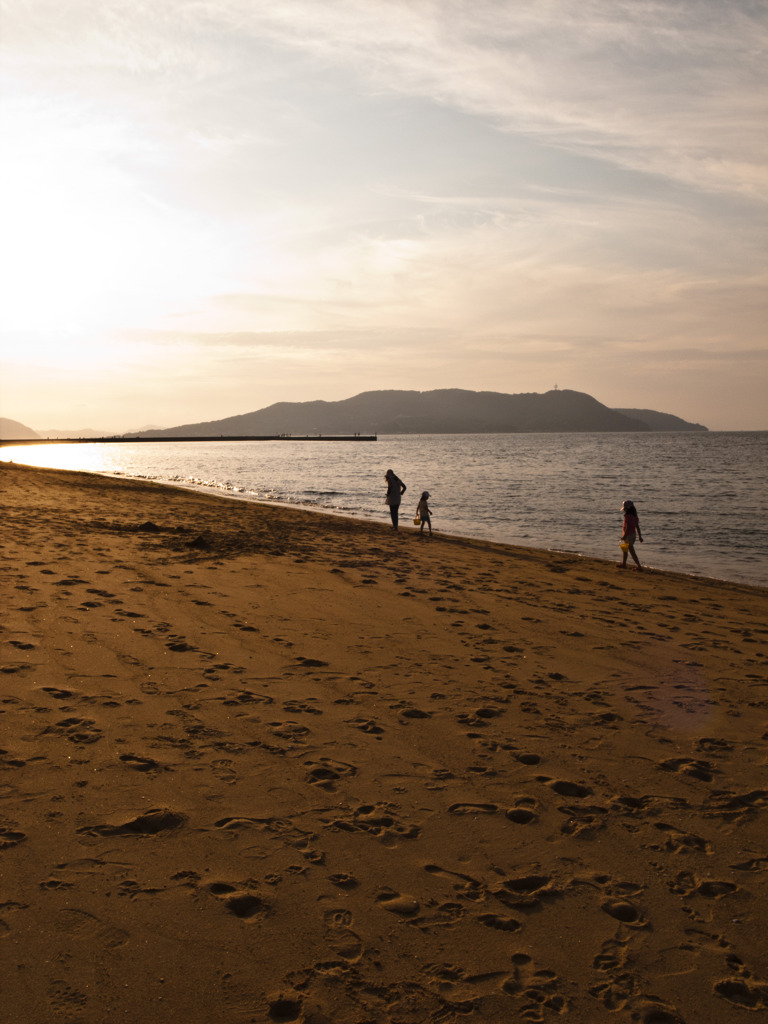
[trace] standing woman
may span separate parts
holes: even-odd
[[[402,495],[406,490],[406,485],[397,477],[392,469],[388,469],[385,475],[385,479],[387,483],[387,490],[385,503],[389,506],[393,529],[398,530],[399,510]]]
[[[644,542],[641,534],[637,512],[633,502],[627,500],[623,502],[622,509],[624,515],[622,537],[622,541],[629,545],[627,549],[623,551],[623,560],[620,566],[622,568],[626,568],[628,554],[630,554],[635,563],[638,570],[642,569],[641,565],[634,549],[634,544],[636,536],[639,541]]]

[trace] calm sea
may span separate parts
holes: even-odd
[[[430,490],[434,531],[519,545],[579,553],[614,561],[618,556],[622,501],[629,497],[637,506],[645,542],[637,546],[644,565],[768,587],[768,484],[768,432],[448,435],[380,436],[377,442],[310,442],[304,441],[54,445],[0,448],[0,460],[142,478],[212,491],[238,499],[283,503],[388,523],[388,510],[384,504],[384,471],[391,466],[407,485],[400,516],[408,524],[423,489]]]

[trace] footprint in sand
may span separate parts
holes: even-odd
[[[537,969],[531,956],[526,953],[519,952],[512,955],[513,973],[507,977],[502,986],[502,991],[520,1001],[519,1015],[521,1020],[534,1021],[545,1021],[547,1012],[561,1014],[567,1011],[567,1000],[558,992],[559,978],[555,972],[547,969]]]
[[[499,809],[497,805],[493,804],[473,803],[458,803],[451,805],[448,809],[449,813],[459,815],[491,815],[497,813]]]
[[[211,882],[207,887],[212,894],[222,900],[227,910],[234,916],[242,920],[250,921],[257,917],[262,918],[271,914],[271,904],[260,894],[252,890],[247,883],[235,885],[224,882]]]
[[[720,899],[734,894],[739,891],[739,886],[735,883],[714,879],[701,879],[689,871],[679,873],[674,880],[669,883],[669,887],[672,892],[686,897],[699,896],[709,899]]]
[[[353,918],[351,912],[345,908],[327,911],[324,915],[325,935],[325,942],[335,955],[348,963],[358,962],[363,952],[363,944],[360,937],[352,930]]]
[[[538,808],[536,800],[526,796],[522,796],[515,799],[515,805],[506,811],[506,818],[513,823],[520,825],[526,825],[534,823],[539,820],[536,812]]]
[[[726,740],[719,738],[712,738],[704,737],[697,741],[695,745],[697,749],[707,753],[716,754],[725,754],[734,751],[734,744]]]
[[[583,799],[592,794],[592,790],[590,787],[574,782],[563,780],[552,780],[545,777],[539,777],[537,781],[545,782],[558,795],[567,797]]]
[[[629,954],[629,941],[625,938],[612,938],[603,942],[600,953],[595,956],[592,965],[595,970],[608,973],[614,973],[624,968]]]
[[[560,891],[554,887],[552,878],[547,875],[531,874],[506,879],[502,884],[491,891],[492,895],[506,906],[516,908],[533,907],[545,900],[556,899],[562,895]]]
[[[173,637],[166,645],[167,648],[172,651],[181,653],[186,652],[197,651],[196,647],[188,643],[183,638],[177,637]]]
[[[62,890],[74,888],[74,883],[55,877],[52,877],[38,884],[42,890]]]
[[[632,1000],[631,1006],[632,1018],[642,1024],[686,1024],[673,1006],[654,997],[643,996]]]
[[[163,767],[155,760],[151,758],[150,758],[127,753],[120,755],[119,760],[127,766],[135,770],[143,772],[147,772],[163,770]]]
[[[408,720],[418,720],[431,718],[431,713],[415,707],[408,707],[400,711],[400,718]]]
[[[389,912],[398,916],[407,918],[412,917],[418,913],[420,909],[420,904],[415,898],[407,894],[398,893],[391,890],[385,890],[376,897],[376,901],[381,907]]]
[[[36,645],[32,643],[14,640],[9,640],[8,643],[12,646],[18,650],[23,651],[30,651],[36,649]]]
[[[287,1023],[299,1021],[302,1016],[302,997],[298,994],[287,994],[282,992],[268,997],[268,1017],[270,1021]]]
[[[658,767],[662,770],[670,772],[677,772],[701,781],[711,782],[714,774],[717,770],[709,762],[696,759],[677,758],[675,759],[670,759],[660,763]]]
[[[72,987],[63,980],[58,979],[51,983],[46,992],[46,998],[53,1011],[57,1014],[62,1013],[68,1017],[72,1014],[79,1016],[79,1012],[86,1007],[88,1000],[87,995],[79,990]]]
[[[62,720],[44,729],[41,735],[60,735],[76,745],[84,745],[97,742],[102,738],[102,734],[93,720],[71,717]]]
[[[67,908],[58,911],[53,920],[54,926],[57,930],[65,934],[86,940],[90,943],[94,943],[103,948],[113,949],[123,945],[130,939],[129,933],[119,928],[108,925],[95,916],[83,910],[75,908]]]
[[[615,1012],[624,1009],[636,993],[636,980],[629,972],[624,972],[614,975],[610,980],[598,983],[588,989],[590,995],[599,1001],[609,1012]]]
[[[228,833],[237,834],[243,829],[256,828],[260,827],[260,822],[252,818],[241,816],[236,817],[228,817],[220,819],[213,823],[213,827],[218,830],[222,830]]]
[[[756,980],[740,977],[721,980],[714,985],[714,991],[716,995],[726,1000],[735,1006],[750,1010],[762,1011],[768,1009],[768,984]]]
[[[517,932],[523,925],[515,918],[488,913],[477,916],[477,920],[484,925],[499,931],[510,932]]]
[[[646,923],[642,917],[640,910],[629,900],[616,899],[603,902],[601,909],[609,916],[623,924],[638,927],[645,927]]]
[[[471,712],[462,712],[457,715],[456,719],[459,724],[471,729],[485,728],[486,724],[486,719],[478,716]]]
[[[323,713],[321,709],[310,703],[291,700],[283,703],[283,710],[290,714],[299,714],[301,713],[313,715],[320,715]]]
[[[239,690],[231,692],[227,697],[221,699],[221,703],[226,706],[245,705],[255,703],[261,703],[266,705],[270,705],[274,704],[274,698],[263,694],[258,694],[248,690]],[[214,666],[214,668],[231,668],[231,666]]]
[[[453,890],[461,898],[476,902],[484,900],[487,894],[487,889],[483,883],[469,875],[443,868],[434,864],[426,864],[423,869],[430,874],[445,878],[451,881]]]
[[[754,858],[731,865],[732,870],[751,872],[768,871],[768,856],[763,856]]]
[[[758,810],[768,805],[768,790],[759,789],[743,794],[737,794],[720,791],[710,796],[705,803],[702,812],[705,817],[719,817],[728,822],[740,821],[741,819],[755,817]]]
[[[417,839],[421,833],[421,827],[417,824],[410,825],[400,820],[397,815],[395,805],[389,804],[364,804],[357,807],[349,814],[335,818],[328,823],[328,827],[347,832],[354,833],[358,832],[370,835],[378,839],[387,846],[395,845],[400,839]]]
[[[268,723],[271,733],[278,738],[288,740],[297,743],[303,743],[312,731],[307,727],[291,721],[287,722],[274,722]]]
[[[348,721],[348,724],[365,733],[379,737],[383,734],[385,729],[372,720],[359,717]]]
[[[226,899],[225,903],[229,912],[239,919],[250,920],[258,916],[265,916],[269,910],[269,905],[261,898],[252,893],[247,892],[245,893],[234,894]]]
[[[26,766],[27,762],[10,754],[6,749],[0,749],[0,767],[5,768],[21,768]]]
[[[176,830],[186,824],[186,816],[165,808],[151,810],[125,822],[113,825],[105,824],[84,827],[77,830],[77,834],[89,837],[146,837]]]
[[[26,834],[6,824],[0,825],[0,851],[22,843],[27,838]]]
[[[665,838],[663,843],[649,844],[647,849],[663,849],[671,853],[700,852],[708,854],[712,853],[712,844],[696,834],[683,832],[672,825],[659,821],[654,823],[654,828],[663,833]]]
[[[576,806],[563,806],[558,808],[559,812],[567,816],[561,827],[561,834],[569,836],[580,836],[584,838],[590,838],[596,833],[605,827],[608,813],[608,809],[599,805],[580,805]]]
[[[335,761],[329,758],[321,758],[319,762],[305,762],[308,769],[306,780],[309,784],[330,791],[334,791],[336,782],[345,777],[354,777],[357,773],[357,769],[354,765]]]
[[[211,762],[212,774],[218,779],[228,784],[234,784],[238,779],[238,775],[233,766],[234,762],[229,759],[219,759]]]
[[[356,889],[359,885],[357,878],[353,875],[344,872],[340,872],[329,876],[329,881],[334,885],[344,890],[351,890]]]

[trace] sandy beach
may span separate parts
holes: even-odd
[[[5,1018],[14,1024],[239,1024],[281,1021],[305,1024],[448,1024],[455,1021],[679,1024],[727,1024],[756,1019],[768,1011],[765,929],[768,885],[768,590],[658,572],[621,572],[602,561],[445,537],[421,540],[409,522],[399,535],[382,525],[232,500],[151,484],[2,463],[2,604],[0,683],[0,986]]]

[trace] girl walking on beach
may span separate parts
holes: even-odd
[[[623,558],[620,568],[626,568],[628,553],[632,558],[638,570],[642,568],[634,548],[635,536],[641,543],[643,541],[636,509],[632,501],[626,500],[621,507],[624,514],[622,537],[622,544],[627,546],[622,548]]]
[[[399,510],[402,495],[406,490],[406,485],[397,477],[392,469],[388,469],[385,475],[385,479],[387,483],[387,490],[385,503],[389,506],[393,529],[398,530]]]
[[[418,504],[417,509],[417,515],[420,519],[420,534],[423,536],[425,524],[427,525],[430,537],[432,536],[431,517],[431,511],[428,505],[428,500],[430,497],[429,491],[424,491]]]

